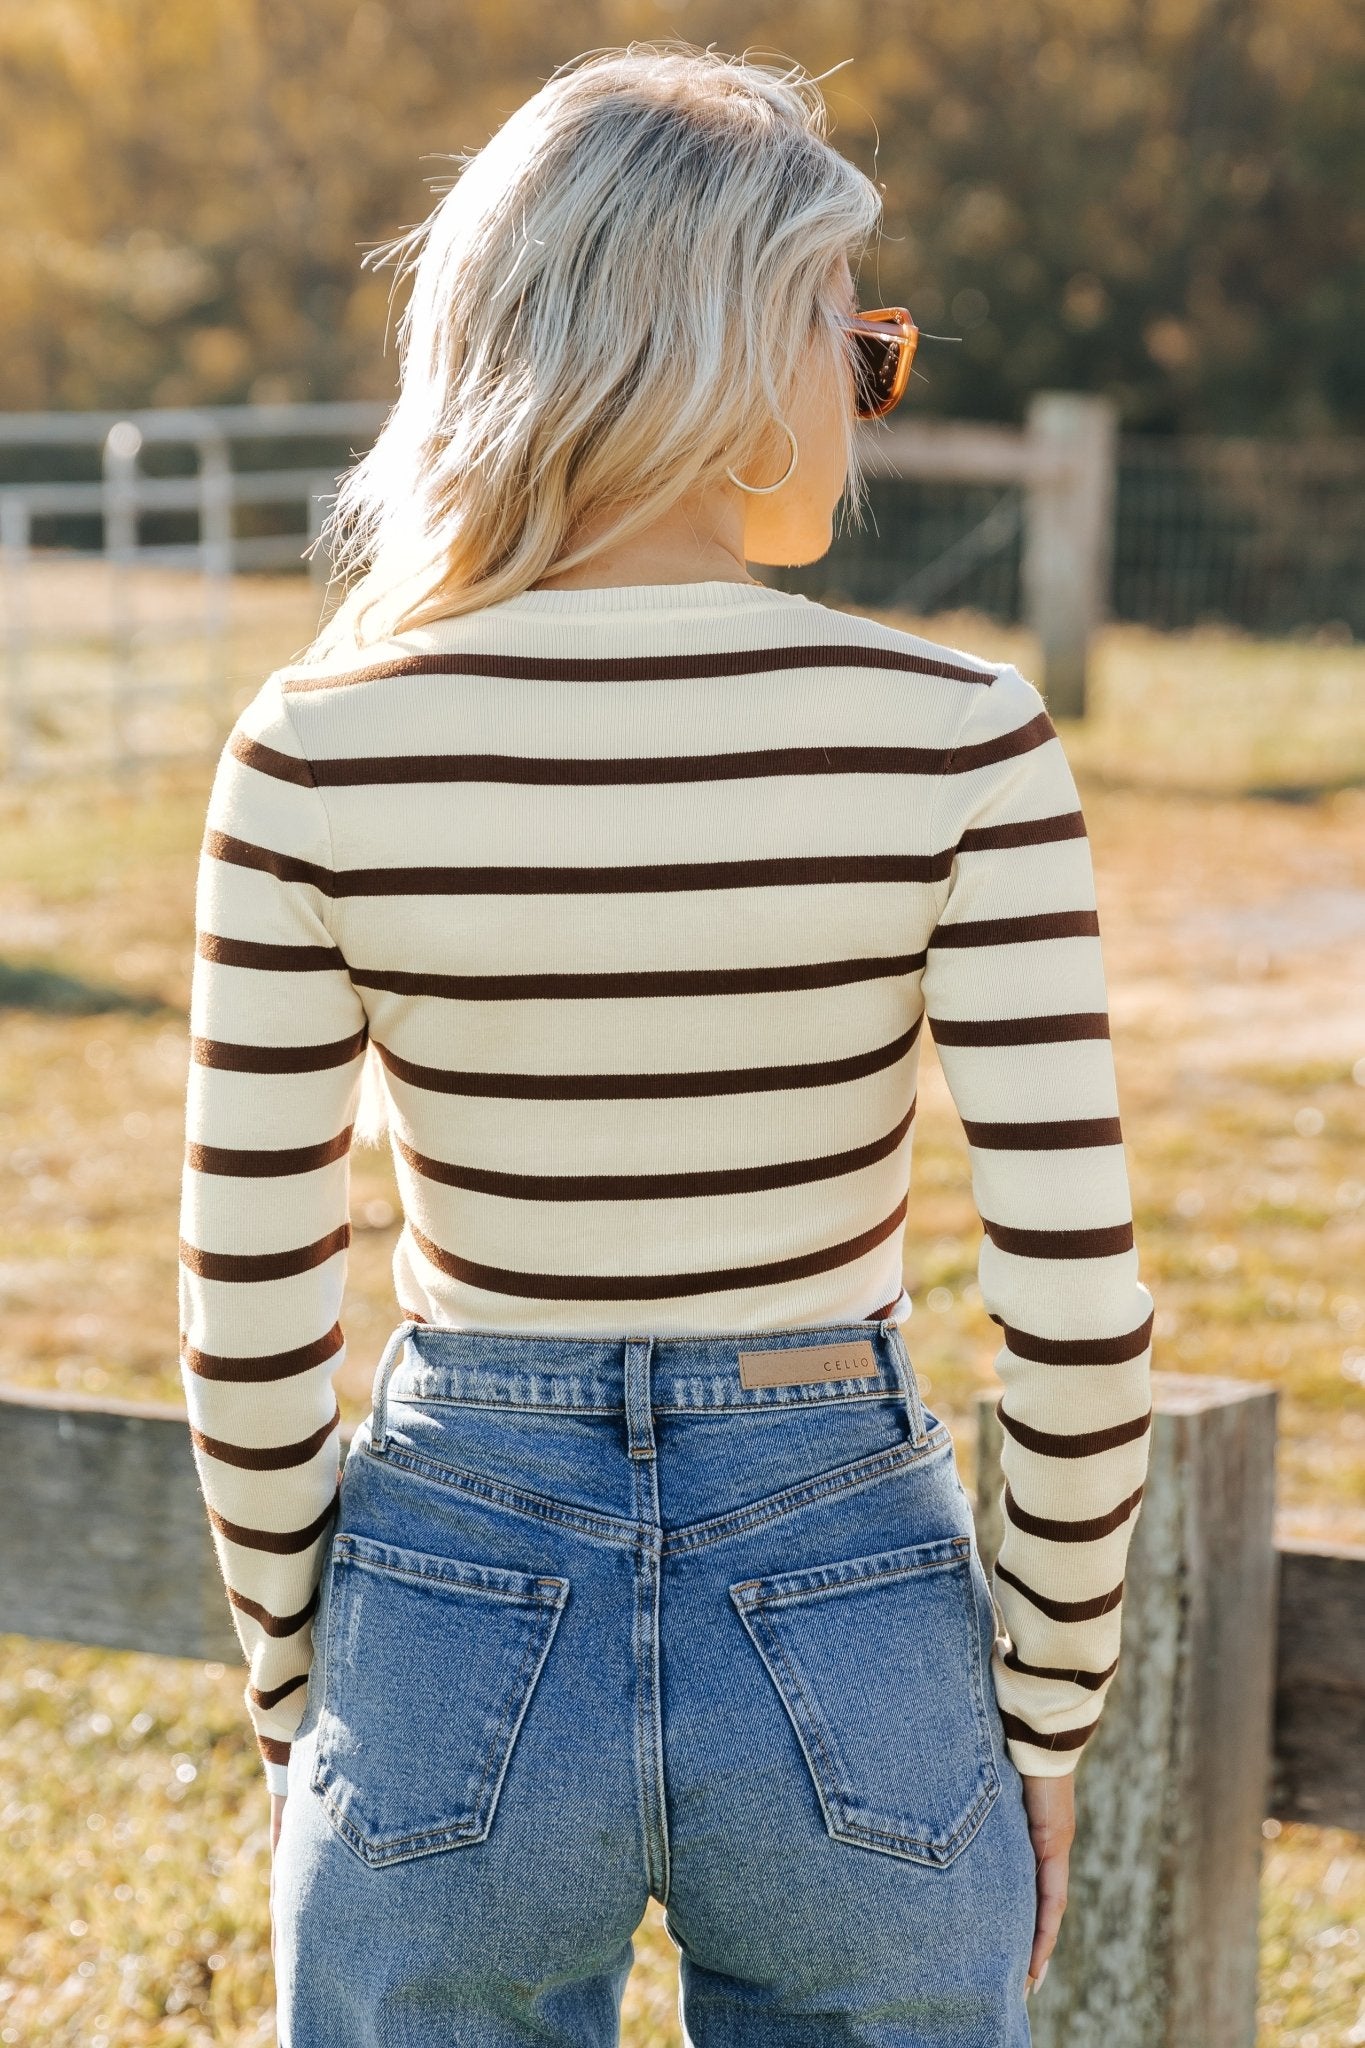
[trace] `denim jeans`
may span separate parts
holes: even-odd
[[[698,2048],[1028,2048],[1025,1978],[1035,1919],[1035,1866],[1019,1775],[1006,1750],[988,1664],[997,1621],[948,1427],[924,1407],[900,1330],[890,1321],[728,1336],[591,1338],[452,1331],[404,1321],[390,1338],[343,1468],[336,1527],[323,1574],[305,1711],[294,1743],[273,1888],[280,2048],[604,2048],[619,2041],[619,2008],[647,1899],[657,1898],[679,1955],[682,2039]]]

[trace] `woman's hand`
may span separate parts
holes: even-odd
[[[1074,1779],[1071,1774],[1054,1777],[1022,1776],[1023,1794],[1036,1861],[1037,1913],[1026,1995],[1041,1982],[1056,1939],[1067,1900],[1069,1851],[1075,1832]]]
[[[287,1796],[270,1793],[271,1817],[270,1833],[271,1863],[269,1903],[271,1957],[273,1961],[275,1947],[274,1906],[275,1855]]]

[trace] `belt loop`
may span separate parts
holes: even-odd
[[[892,1320],[888,1320],[879,1326],[888,1341],[893,1363],[906,1405],[911,1443],[920,1448],[927,1440],[927,1431],[919,1388],[910,1357],[898,1324]]]
[[[625,1401],[628,1453],[632,1458],[646,1458],[655,1456],[655,1444],[652,1424],[650,1370],[654,1340],[652,1336],[626,1339],[625,1352]]]
[[[409,1318],[400,1323],[390,1335],[376,1369],[373,1382],[371,1414],[369,1421],[369,1445],[378,1455],[382,1455],[387,1441],[386,1397],[391,1372],[401,1354],[408,1336],[420,1326],[415,1319]]]

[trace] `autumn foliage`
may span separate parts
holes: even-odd
[[[1365,12],[1346,0],[789,0],[780,9],[731,0],[557,0],[271,0],[9,0],[0,15],[0,409],[391,395],[396,375],[390,275],[361,265],[366,250],[421,217],[470,152],[559,64],[600,45],[670,37],[799,61],[825,79],[836,143],[884,185],[885,231],[860,273],[864,303],[909,302],[929,334],[959,338],[924,343],[917,403],[931,411],[1012,420],[1038,386],[1110,391],[1130,429],[1277,432],[1311,436],[1365,428]]]

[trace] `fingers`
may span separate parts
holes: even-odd
[[[1039,1858],[1036,1875],[1038,1904],[1034,1939],[1030,1959],[1030,1976],[1039,1983],[1056,1942],[1067,1900],[1068,1853],[1065,1848]]]
[[[1036,1862],[1037,1911],[1025,1997],[1043,1980],[1056,1941],[1067,1902],[1070,1848],[1075,1834],[1074,1779],[1070,1774],[1052,1778],[1024,1777],[1022,1781],[1030,1835]]]
[[[285,1796],[271,1793],[270,1797],[271,1813],[270,1838],[271,1859],[269,1885],[269,1924],[271,1960],[273,1964],[275,1953],[275,1907],[276,1855],[286,1801]]]

